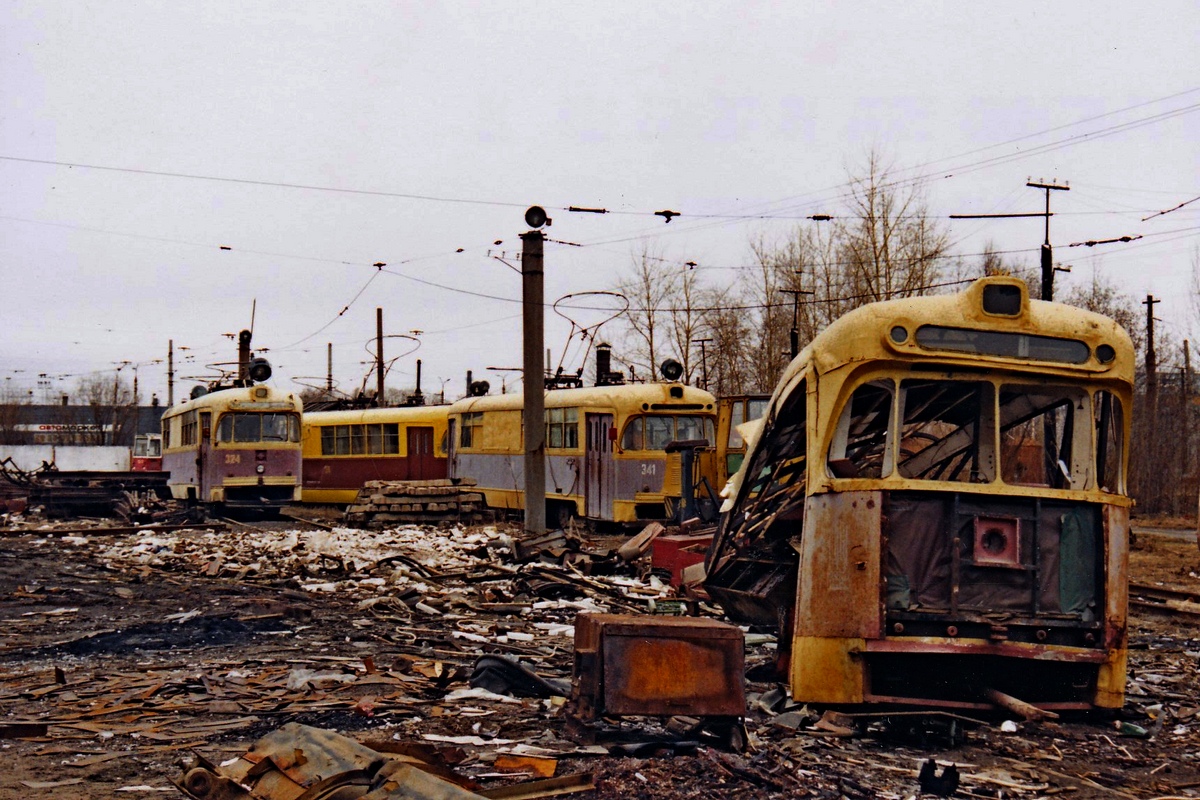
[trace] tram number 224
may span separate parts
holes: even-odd
[[[226,453],[225,455],[224,462],[226,465],[239,464],[241,463],[241,453]]]

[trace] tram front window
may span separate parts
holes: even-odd
[[[645,415],[631,418],[626,425],[621,440],[623,450],[664,450],[671,441],[704,440],[711,446],[715,441],[715,426],[711,418],[697,415]]]
[[[1015,385],[1002,385],[1000,396],[1001,461],[1002,477],[1006,483],[1054,488],[1081,488],[1085,478],[1086,466],[1075,461],[1084,447],[1084,441],[1077,442],[1075,433],[1076,419],[1082,418],[1088,395],[1082,389],[1070,387]]]
[[[217,431],[217,441],[227,443],[286,442],[299,442],[299,424],[295,415],[283,413],[230,413],[222,415]]]
[[[994,428],[994,388],[991,383],[941,380],[906,380],[901,383],[903,403],[899,467],[900,474],[907,478],[961,482],[989,482],[995,478],[995,461],[992,440]]]

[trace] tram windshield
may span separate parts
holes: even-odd
[[[299,442],[299,419],[296,414],[283,413],[236,412],[222,415],[217,428],[217,442],[230,443],[281,442]]]
[[[843,409],[828,452],[828,467],[836,478],[885,478],[895,473],[906,479],[975,483],[1003,482],[1010,485],[1064,489],[1098,488],[1115,494],[1125,491],[1121,472],[1123,427],[1120,400],[1106,391],[1091,392],[1084,386],[1005,383],[927,379],[878,379],[859,385]]]
[[[664,450],[671,441],[706,440],[710,446],[716,441],[715,426],[712,418],[698,415],[648,415],[632,417],[627,423],[621,440],[623,450]]]

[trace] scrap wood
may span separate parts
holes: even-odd
[[[494,767],[499,770],[507,772],[520,772],[547,778],[553,777],[557,767],[558,759],[541,756],[532,756],[508,755],[502,754],[497,756],[494,762]]]
[[[661,524],[656,522],[651,522],[639,533],[627,541],[618,549],[617,554],[623,561],[632,562],[646,553],[650,548],[657,537],[667,529]]]
[[[1027,721],[1036,721],[1050,719],[1058,719],[1059,715],[1054,712],[1041,709],[1034,705],[992,688],[988,688],[984,691],[986,697],[997,706],[1020,716]]]
[[[509,786],[478,790],[480,795],[491,800],[534,800],[567,794],[595,790],[594,773],[587,772],[540,780],[536,780]]]

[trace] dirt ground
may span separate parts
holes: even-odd
[[[1185,608],[1172,614],[1131,607],[1129,690],[1122,712],[1035,723],[989,718],[978,724],[941,717],[926,721],[863,721],[852,736],[814,726],[820,710],[798,709],[789,726],[767,709],[773,684],[757,681],[774,655],[769,637],[755,637],[747,652],[749,749],[737,754],[706,745],[673,744],[653,723],[629,725],[636,755],[616,755],[569,741],[557,699],[499,697],[469,690],[467,679],[480,653],[514,655],[547,678],[570,678],[572,620],[579,609],[642,610],[666,592],[654,579],[610,577],[568,587],[532,570],[500,563],[505,528],[409,529],[397,532],[331,531],[286,523],[150,534],[0,529],[0,798],[71,800],[181,796],[168,779],[181,776],[180,760],[194,750],[217,764],[240,754],[255,740],[291,720],[342,732],[361,740],[419,743],[431,748],[458,773],[488,788],[529,778],[504,772],[497,757],[515,754],[557,759],[556,775],[589,773],[596,788],[583,796],[608,799],[718,797],[908,798],[918,795],[917,771],[927,759],[956,764],[963,781],[957,797],[1200,797],[1200,617]],[[1200,592],[1200,550],[1186,532],[1138,534],[1131,560],[1132,582]]]

